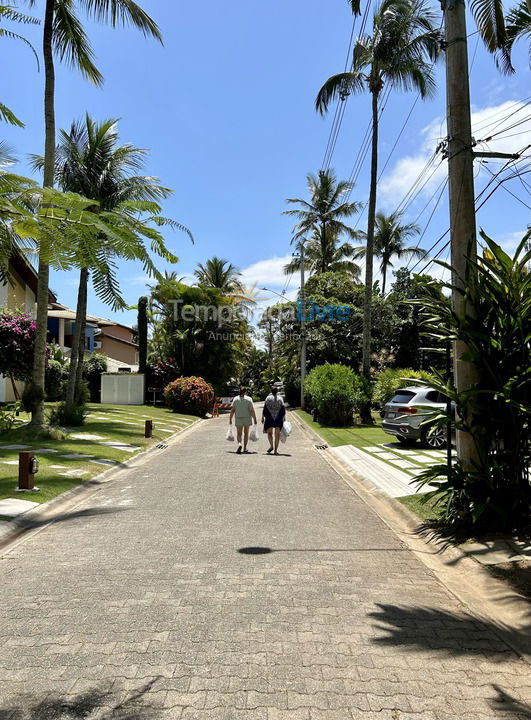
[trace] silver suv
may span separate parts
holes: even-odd
[[[394,396],[384,407],[382,429],[387,433],[394,436],[403,443],[413,442],[419,440],[424,444],[434,449],[440,449],[446,446],[447,434],[445,425],[437,427],[429,423],[430,416],[439,411],[446,409],[447,399],[443,394],[432,388],[425,386],[413,386],[397,390]]]

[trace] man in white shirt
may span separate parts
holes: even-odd
[[[231,409],[229,420],[229,424],[231,424],[234,416],[237,433],[237,439],[238,443],[237,454],[242,454],[242,430],[243,432],[243,452],[247,453],[247,447],[249,436],[249,429],[252,423],[256,424],[257,420],[253,404],[252,398],[246,395],[246,387],[240,387],[239,395],[234,398]]]

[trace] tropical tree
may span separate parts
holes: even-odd
[[[366,377],[370,377],[371,341],[371,308],[373,289],[373,264],[378,165],[378,141],[380,102],[383,90],[387,86],[392,89],[417,90],[422,98],[432,96],[437,88],[432,64],[439,56],[441,35],[436,26],[436,13],[422,0],[383,0],[376,9],[373,19],[373,35],[363,35],[357,38],[353,51],[351,70],[330,77],[319,91],[316,101],[316,109],[323,114],[327,111],[332,101],[369,90],[372,101],[372,137],[370,183],[366,245],[365,293],[363,343],[363,371]],[[353,11],[359,14],[359,0],[351,0]]]
[[[374,249],[374,256],[380,259],[380,269],[382,276],[382,294],[385,295],[387,273],[389,269],[393,267],[392,258],[403,259],[408,257],[421,258],[425,256],[425,251],[417,246],[406,247],[406,242],[411,238],[420,233],[420,227],[413,223],[402,224],[402,214],[397,212],[387,215],[382,212],[377,212],[375,218]],[[355,248],[355,257],[364,257],[366,253],[366,247]]]
[[[72,346],[69,378],[66,401],[67,408],[73,407],[80,395],[85,339],[88,283],[90,271],[96,293],[104,300],[119,307],[124,305],[115,280],[113,259],[117,256],[141,260],[152,275],[156,273],[144,244],[143,235],[152,240],[152,250],[169,261],[176,262],[177,258],[168,252],[159,234],[148,227],[151,221],[158,225],[169,224],[191,234],[185,227],[160,216],[160,209],[155,200],[167,198],[172,191],[158,184],[156,178],[134,174],[142,167],[146,151],[129,144],[118,145],[117,120],[110,119],[98,124],[87,114],[83,122],[73,122],[69,132],[62,130],[56,150],[55,171],[56,180],[63,191],[73,192],[95,201],[96,211],[104,217],[111,217],[116,230],[116,221],[120,216],[121,233],[111,235],[101,234],[95,265],[93,248],[79,244],[73,248],[76,264],[80,270],[75,329]],[[33,156],[33,167],[43,169],[45,159]]]
[[[498,57],[498,63],[505,72],[514,72],[511,57],[514,45],[517,41],[526,37],[531,37],[531,4],[526,0],[522,0],[518,5],[510,10],[506,19],[506,30],[505,41],[501,43],[501,48]],[[531,45],[528,51],[529,57],[529,63],[531,66]]]
[[[150,35],[162,42],[159,28],[149,15],[132,0],[76,0],[42,0],[44,11],[43,36],[43,52],[45,79],[44,104],[45,144],[43,170],[43,187],[54,187],[56,137],[55,128],[55,57],[78,69],[83,76],[97,85],[102,85],[103,76],[94,64],[94,54],[88,37],[76,10],[81,7],[91,19],[109,24],[113,27],[117,25],[132,25],[139,29],[145,36]],[[35,389],[34,397],[44,397],[45,348],[47,331],[49,267],[44,258],[49,250],[41,243],[42,254],[39,258],[36,324],[37,332],[32,385]],[[32,425],[39,426],[44,425],[44,405],[42,400],[35,404],[32,414]],[[27,0],[30,6],[35,6],[40,0]]]
[[[314,231],[311,238],[305,244],[305,267],[311,274],[318,274],[328,272],[345,272],[353,279],[358,281],[361,274],[361,269],[352,259],[355,249],[350,242],[340,242],[337,233],[327,229],[324,234]],[[300,255],[294,257],[284,268],[285,274],[293,274],[301,269],[301,260]]]
[[[320,243],[323,250],[330,247],[333,242],[337,243],[340,236],[345,235],[352,239],[358,237],[357,232],[343,222],[361,209],[359,203],[347,201],[347,198],[352,190],[352,184],[346,181],[338,181],[333,170],[319,171],[318,175],[307,174],[307,183],[310,201],[298,198],[287,198],[286,203],[298,205],[296,209],[285,210],[284,214],[296,217],[299,221],[293,229],[293,242],[300,246],[309,236],[316,242]],[[325,252],[321,251],[321,254],[325,260]]]
[[[37,18],[32,17],[20,12],[16,7],[3,5],[0,4],[0,23],[6,20],[17,23],[26,24],[38,24],[39,22]],[[21,41],[27,45],[32,51],[37,61],[37,68],[39,65],[38,57],[31,43],[23,36],[11,30],[0,25],[0,38],[3,37]],[[0,119],[19,127],[24,127],[24,123],[6,106],[0,102]]]
[[[214,256],[206,261],[204,265],[200,263],[194,273],[199,285],[208,288],[214,288],[219,290],[224,294],[233,294],[243,292],[244,288],[241,278],[241,273],[238,268],[225,259]]]

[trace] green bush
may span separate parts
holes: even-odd
[[[86,406],[80,404],[70,408],[69,409],[63,401],[50,411],[49,421],[52,426],[65,427],[78,427],[83,426],[87,412]]]
[[[202,417],[212,409],[215,395],[213,388],[202,377],[187,377],[179,378],[167,385],[164,390],[164,396],[167,406],[174,412],[181,412],[187,414],[196,415]]]
[[[431,385],[435,379],[432,373],[420,370],[414,370],[410,368],[402,369],[387,369],[379,373],[376,378],[373,388],[373,399],[375,403],[383,405],[391,399],[398,389],[415,383],[409,382],[409,379],[419,379],[425,381],[427,385]]]
[[[83,364],[83,376],[87,384],[89,398],[91,402],[100,402],[101,396],[101,374],[107,371],[107,360],[106,356],[94,352]]]
[[[305,389],[308,405],[317,410],[320,422],[334,426],[343,426],[352,424],[354,415],[369,398],[369,389],[366,379],[355,374],[351,368],[338,364],[327,364],[312,369],[308,375],[306,381]]]

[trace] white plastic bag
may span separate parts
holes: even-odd
[[[292,429],[291,424],[289,421],[284,421],[281,431],[280,435],[280,439],[282,443],[286,443],[287,438],[288,438],[291,433]]]
[[[231,425],[229,425],[226,436],[226,440],[229,441],[234,442],[235,438],[234,437],[233,426]]]
[[[250,432],[249,436],[251,441],[256,442],[259,440],[257,428],[257,424],[254,424]]]

